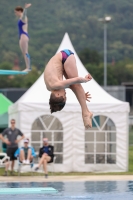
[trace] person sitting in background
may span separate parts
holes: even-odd
[[[49,139],[45,138],[43,140],[43,146],[44,147],[40,148],[39,153],[39,157],[41,158],[38,165],[35,169],[36,172],[40,167],[43,163],[43,166],[45,174],[45,178],[49,177],[48,176],[47,167],[47,163],[49,163],[53,162],[54,155],[53,151],[54,153],[54,148],[53,146],[48,144],[48,140]]]
[[[29,139],[27,138],[25,139],[24,140],[24,146],[18,149],[16,150],[18,151],[16,151],[14,156],[17,157],[19,157],[19,161],[24,164],[29,164],[33,161],[33,157],[37,156],[36,155],[34,149],[34,148],[29,146]]]

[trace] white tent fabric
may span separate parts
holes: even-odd
[[[82,84],[86,93],[88,90],[92,96],[91,102],[87,104],[89,108],[94,114],[94,116],[102,115],[107,117],[112,120],[115,125],[116,129],[116,164],[107,164],[107,162],[104,164],[96,164],[96,159],[94,164],[85,164],[85,133],[81,115],[81,109],[77,100],[75,96],[71,90],[67,88],[67,102],[65,108],[61,112],[53,113],[52,115],[59,119],[63,127],[63,163],[55,164],[55,171],[62,171],[66,172],[71,171],[126,171],[128,168],[128,121],[129,105],[127,102],[123,102],[116,99],[103,90],[99,84],[93,79],[89,83]],[[9,112],[9,118],[15,118],[17,121],[17,125],[27,136],[32,137],[31,128],[34,121],[39,117],[45,115],[50,115],[49,106],[49,100],[50,92],[48,92],[44,83],[43,73],[40,77],[28,90],[15,104],[10,107]],[[83,77],[88,73],[87,71],[81,62],[73,46],[67,33],[66,33],[61,43],[57,52],[64,49],[69,49],[74,52],[78,69],[79,75]]]

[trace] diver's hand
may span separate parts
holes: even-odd
[[[90,81],[92,78],[93,77],[89,74],[85,76],[85,78],[86,82]]]
[[[90,92],[87,92],[85,93],[86,101],[90,102],[91,96],[92,95],[88,93]]]
[[[23,8],[28,8],[32,5],[30,4],[25,4],[25,7]]]

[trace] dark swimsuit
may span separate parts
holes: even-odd
[[[62,64],[64,64],[67,59],[70,55],[75,54],[73,52],[67,49],[61,51],[62,55]]]
[[[23,32],[23,28],[22,28],[24,24],[25,26],[25,24],[22,20],[18,20],[18,24],[19,36],[20,39],[21,35],[22,34],[24,34],[29,38],[28,32],[27,34],[24,30]]]

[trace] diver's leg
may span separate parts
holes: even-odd
[[[22,34],[19,42],[20,48],[23,54],[26,66],[26,70],[24,71],[30,71],[31,70],[30,61],[30,55],[28,53],[28,44],[29,40],[27,36],[24,34]]]
[[[71,85],[70,87],[75,94],[81,106],[82,112],[83,121],[86,128],[92,127],[92,115],[93,115],[89,110],[86,103],[86,98],[84,90],[81,84],[74,84],[76,85]],[[66,76],[67,79],[71,78],[78,77],[78,72],[76,64],[76,61],[74,55],[70,55],[72,56],[69,56],[64,64],[64,68]]]

